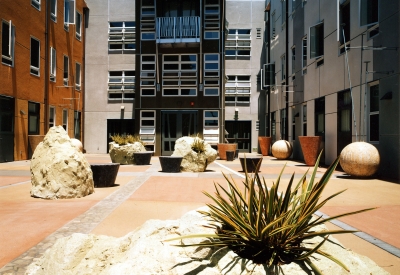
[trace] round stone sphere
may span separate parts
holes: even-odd
[[[280,141],[276,141],[272,146],[272,154],[275,158],[280,159],[286,159],[290,157],[292,153],[293,149],[291,144],[288,141],[284,140],[278,140]]]
[[[79,150],[77,151],[83,152],[83,146],[80,140],[73,138],[71,138],[71,144]]]
[[[361,177],[369,177],[375,174],[379,167],[380,160],[380,156],[378,151],[375,146],[365,142],[353,142],[345,147],[342,151],[340,155],[340,164],[343,170],[348,174],[352,176]]]

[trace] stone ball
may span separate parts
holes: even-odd
[[[293,149],[291,144],[288,141],[284,140],[278,140],[280,141],[276,141],[272,146],[272,154],[275,158],[280,159],[286,159],[290,157],[292,153]]]
[[[375,146],[365,142],[353,142],[345,147],[341,152],[340,157],[340,164],[343,170],[348,174],[352,176],[363,177],[369,177],[375,174],[379,167],[380,160],[380,156],[378,151]]]
[[[72,146],[76,147],[80,152],[83,152],[83,146],[80,140],[73,138],[71,138],[71,142]]]

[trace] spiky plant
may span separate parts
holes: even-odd
[[[315,231],[315,227],[334,219],[367,211],[373,208],[346,213],[327,218],[317,217],[313,214],[330,200],[345,191],[338,192],[319,202],[321,195],[338,163],[338,159],[329,167],[317,183],[316,176],[319,161],[319,157],[309,180],[307,182],[307,172],[293,189],[294,173],[284,193],[279,193],[278,189],[284,168],[271,188],[268,188],[264,178],[260,178],[257,172],[251,175],[246,172],[242,187],[236,184],[233,178],[229,178],[224,174],[228,187],[224,188],[219,184],[215,183],[216,194],[203,193],[215,202],[207,205],[210,211],[198,211],[209,219],[209,223],[206,227],[215,229],[215,234],[206,234],[192,235],[175,238],[168,241],[190,238],[208,238],[210,242],[203,242],[195,244],[179,244],[176,246],[209,246],[228,247],[243,258],[251,260],[257,264],[266,264],[267,266],[288,264],[292,262],[307,263],[317,274],[322,273],[311,261],[310,256],[314,253],[324,256],[333,261],[348,271],[347,267],[336,258],[320,249],[324,242],[328,239],[329,235],[356,232],[348,230]],[[307,241],[317,236],[324,237],[322,241],[313,248],[304,246]]]
[[[131,143],[132,144],[136,142],[138,142],[142,144],[143,146],[144,144],[144,143],[140,138],[140,136],[136,135],[127,135],[126,138],[127,143]]]
[[[111,135],[111,137],[112,141],[120,145],[126,145],[127,143],[125,136],[122,136],[118,134],[114,134],[116,135]]]
[[[194,138],[194,141],[191,146],[192,150],[196,152],[197,153],[203,153],[205,151],[205,147],[204,140],[200,139],[198,136]]]

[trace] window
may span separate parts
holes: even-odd
[[[40,10],[41,6],[41,1],[39,0],[31,0],[31,5],[37,9]]]
[[[303,36],[302,43],[302,65],[303,73],[306,73],[307,63],[307,36],[305,36],[304,38]]]
[[[50,81],[56,82],[56,51],[52,46],[50,49]]]
[[[204,39],[219,39],[220,25],[219,17],[220,15],[220,9],[219,0],[207,0],[205,1],[204,12]]]
[[[56,124],[56,111],[55,107],[51,106],[49,108],[49,128],[50,128],[56,125],[55,122]]]
[[[141,140],[147,144],[154,144],[155,138],[155,126],[156,112],[151,110],[141,110],[140,113],[140,129],[139,133]]]
[[[338,23],[338,40],[340,43],[340,45],[350,41],[350,0],[346,0],[341,6],[338,0],[339,11],[338,16],[339,14]]]
[[[31,36],[30,49],[30,53],[31,57],[30,62],[30,73],[34,75],[39,76],[40,74],[40,41],[32,37]]]
[[[276,112],[277,111],[271,113],[271,133],[272,137],[276,139]]]
[[[276,15],[275,10],[271,16],[271,40],[274,40],[276,37]]]
[[[361,27],[366,26],[371,26],[378,23],[379,21],[379,0],[359,0],[359,11],[360,25]]]
[[[75,89],[77,90],[81,90],[81,65],[80,63],[76,63],[75,70]]]
[[[28,134],[32,135],[39,134],[40,118],[40,103],[28,102]]]
[[[50,15],[51,19],[55,22],[57,22],[57,0],[49,0],[51,1],[50,5],[51,5]]]
[[[315,99],[315,135],[318,136],[322,136],[322,139],[324,142],[325,138],[325,99],[324,97],[320,97],[322,98]]]
[[[218,96],[219,94],[219,87],[208,87],[204,88],[204,96]]]
[[[204,76],[205,78],[212,77],[219,77],[219,55],[217,54],[204,54]]]
[[[109,51],[127,52],[131,51],[135,51],[136,47],[136,23],[133,21],[129,21],[127,22],[109,22]]]
[[[228,34],[225,46],[225,53],[226,57],[236,58],[241,57],[250,57],[251,47],[251,30],[249,29],[230,29],[228,33]]]
[[[323,56],[324,54],[324,23],[320,23],[311,27],[310,28],[310,59],[315,58],[319,58]]]
[[[276,85],[275,84],[275,64],[273,63],[268,63],[270,64],[265,64],[263,65],[262,74],[262,80],[261,78],[262,84],[262,88],[266,89],[267,88],[270,86]]]
[[[64,56],[63,60],[64,59],[63,76],[64,86],[68,86],[69,78],[69,57],[64,55]]]
[[[80,140],[81,138],[81,112],[77,111],[75,111],[74,114],[74,138]]]
[[[68,132],[68,111],[67,109],[63,109],[62,116],[62,125],[65,131]]]
[[[285,0],[281,0],[281,8],[282,12],[281,17],[281,22],[282,26],[285,24],[286,20],[286,2]]]
[[[281,59],[281,79],[282,81],[286,80],[286,55],[284,55],[286,54],[282,55],[280,59]]]
[[[163,55],[162,78],[162,84],[165,89],[163,89],[163,95],[196,95],[197,93],[195,88],[197,87],[197,54],[182,54],[180,55]],[[182,87],[187,86],[189,87]]]
[[[140,83],[141,87],[148,89],[150,87],[145,87],[143,86],[148,86],[155,87],[156,66],[156,64],[155,55],[141,55],[141,68]]]
[[[204,113],[204,121],[203,134],[204,140],[210,144],[217,144],[219,141],[219,112],[216,110],[205,110]]]
[[[368,140],[371,142],[379,142],[379,88],[379,83],[375,83],[370,85],[369,90],[369,115],[368,128],[369,136]]]
[[[111,102],[111,100],[119,100],[117,101],[126,100],[134,100],[135,96],[135,71],[109,71],[108,86],[108,98]]]
[[[338,93],[338,131],[341,133],[346,133],[346,132],[351,134],[351,116],[352,112],[351,105],[352,101],[351,100],[351,95],[350,90]]]
[[[15,65],[14,64],[14,55],[15,35],[15,28],[12,24],[10,20],[10,22],[2,21],[2,63],[11,66]]]
[[[228,79],[225,85],[225,99],[226,105],[233,106],[240,105],[244,105],[242,104],[248,105],[250,102],[251,84],[249,75],[228,75],[227,77]]]
[[[286,113],[286,109],[281,109],[280,112],[280,121],[281,119],[280,128],[280,134],[282,138],[287,139],[286,130],[287,120]]]
[[[69,28],[69,24],[75,24],[75,20],[76,6],[75,0],[64,0],[64,29],[68,30]]]
[[[78,12],[76,12],[76,38],[79,40],[81,40],[81,36],[82,22],[82,15]]]
[[[291,49],[292,58],[291,59],[292,63],[291,61],[292,69],[292,74],[295,74],[296,70],[295,62],[296,56],[296,49],[294,45]]]

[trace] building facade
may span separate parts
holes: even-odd
[[[32,153],[29,146],[29,136],[45,135],[51,126],[62,125],[69,135],[78,139],[82,139],[82,118],[84,86],[83,74],[84,70],[85,13],[87,9],[84,0],[53,0],[49,1],[33,0],[18,0],[12,1],[0,0],[0,34],[1,53],[0,76],[0,162],[29,159]]]
[[[257,149],[258,130],[261,56],[263,52],[264,16],[265,1],[235,1],[213,0],[179,1],[151,0],[129,1],[87,0],[90,11],[89,27],[87,31],[86,70],[86,85],[88,92],[85,99],[85,149],[91,153],[103,153],[107,152],[111,134],[132,134],[139,135],[149,149],[154,151],[156,155],[170,155],[174,149],[174,141],[182,136],[198,135],[214,146],[221,142],[238,142],[240,151],[249,152]]]
[[[387,0],[341,0],[335,1],[325,0],[289,1],[271,0],[267,6],[266,17],[269,33],[267,41],[269,54],[265,61],[264,88],[269,96],[271,134],[275,140],[283,138],[291,142],[294,148],[293,159],[303,159],[297,136],[308,135],[322,136],[323,161],[327,164],[332,163],[346,145],[356,141],[364,141],[373,144],[379,151],[381,158],[379,176],[399,179],[400,140],[399,105],[399,2]]]

